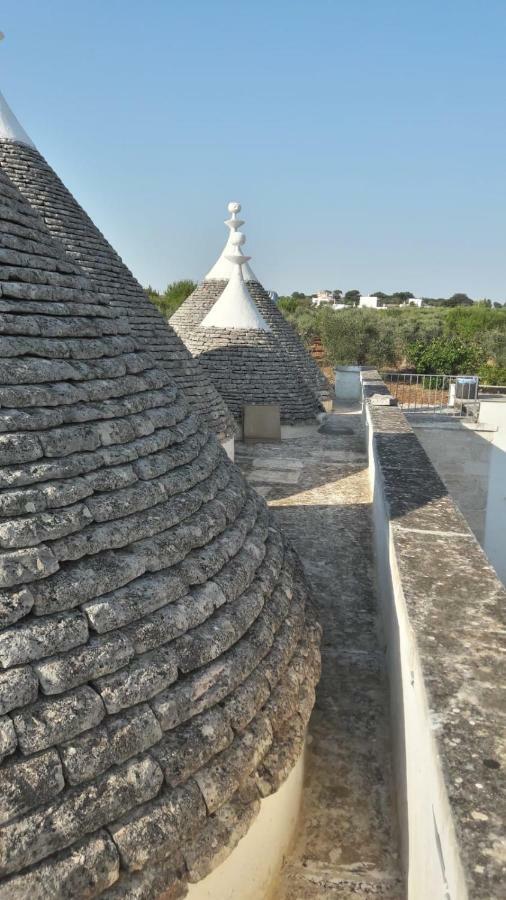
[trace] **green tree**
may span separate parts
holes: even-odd
[[[444,301],[444,305],[449,307],[468,306],[473,306],[473,300],[464,293],[456,293],[446,300]]]
[[[278,309],[285,313],[289,313],[293,314],[297,310],[299,303],[297,299],[292,296],[290,297],[283,296],[279,298],[277,304]]]
[[[418,372],[430,374],[474,374],[480,367],[486,363],[486,351],[477,343],[464,340],[456,336],[450,337],[446,336],[433,339],[428,343],[419,340],[414,342],[407,347],[407,354],[409,362],[415,367]]]
[[[191,280],[186,279],[170,283],[162,294],[161,294],[149,286],[145,289],[151,299],[164,315],[168,319],[196,288],[197,284]]]
[[[326,358],[330,364],[368,364],[381,366],[394,364],[396,359],[396,349],[393,329],[389,327],[382,314],[375,311],[354,308],[340,311],[334,311],[324,308],[317,317]]]

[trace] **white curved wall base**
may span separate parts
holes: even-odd
[[[296,835],[302,795],[304,768],[304,752],[285,782],[276,793],[262,801],[260,811],[252,826],[227,859],[210,874],[200,882],[190,885],[186,900],[266,900],[274,896],[273,890],[285,856]]]

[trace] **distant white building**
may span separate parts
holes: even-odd
[[[423,305],[423,298],[410,298],[404,303],[400,305],[404,307],[411,306],[415,306],[419,308]]]
[[[323,290],[319,292],[311,298],[312,305],[317,307],[324,306],[334,310],[338,310],[346,308],[346,304],[340,303],[334,299],[332,292]]]
[[[331,306],[335,303],[332,291],[322,290],[312,297],[312,304],[317,307],[319,307],[322,305],[327,305]]]
[[[359,301],[359,308],[379,308],[381,305],[378,297],[373,295],[372,296],[366,295],[361,295]]]

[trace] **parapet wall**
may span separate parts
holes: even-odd
[[[368,433],[369,463],[373,492],[376,561],[381,611],[381,624],[388,662],[402,855],[410,900],[455,900],[505,897],[506,843],[504,828],[506,805],[504,788],[506,700],[505,625],[506,593],[490,563],[445,488],[401,410],[397,408],[378,372],[361,372],[363,407]]]

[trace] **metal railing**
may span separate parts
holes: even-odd
[[[397,398],[398,404],[403,410],[420,412],[444,414],[459,417],[477,418],[479,409],[478,395],[479,381],[478,376],[471,376],[388,372],[380,373],[391,394]]]

